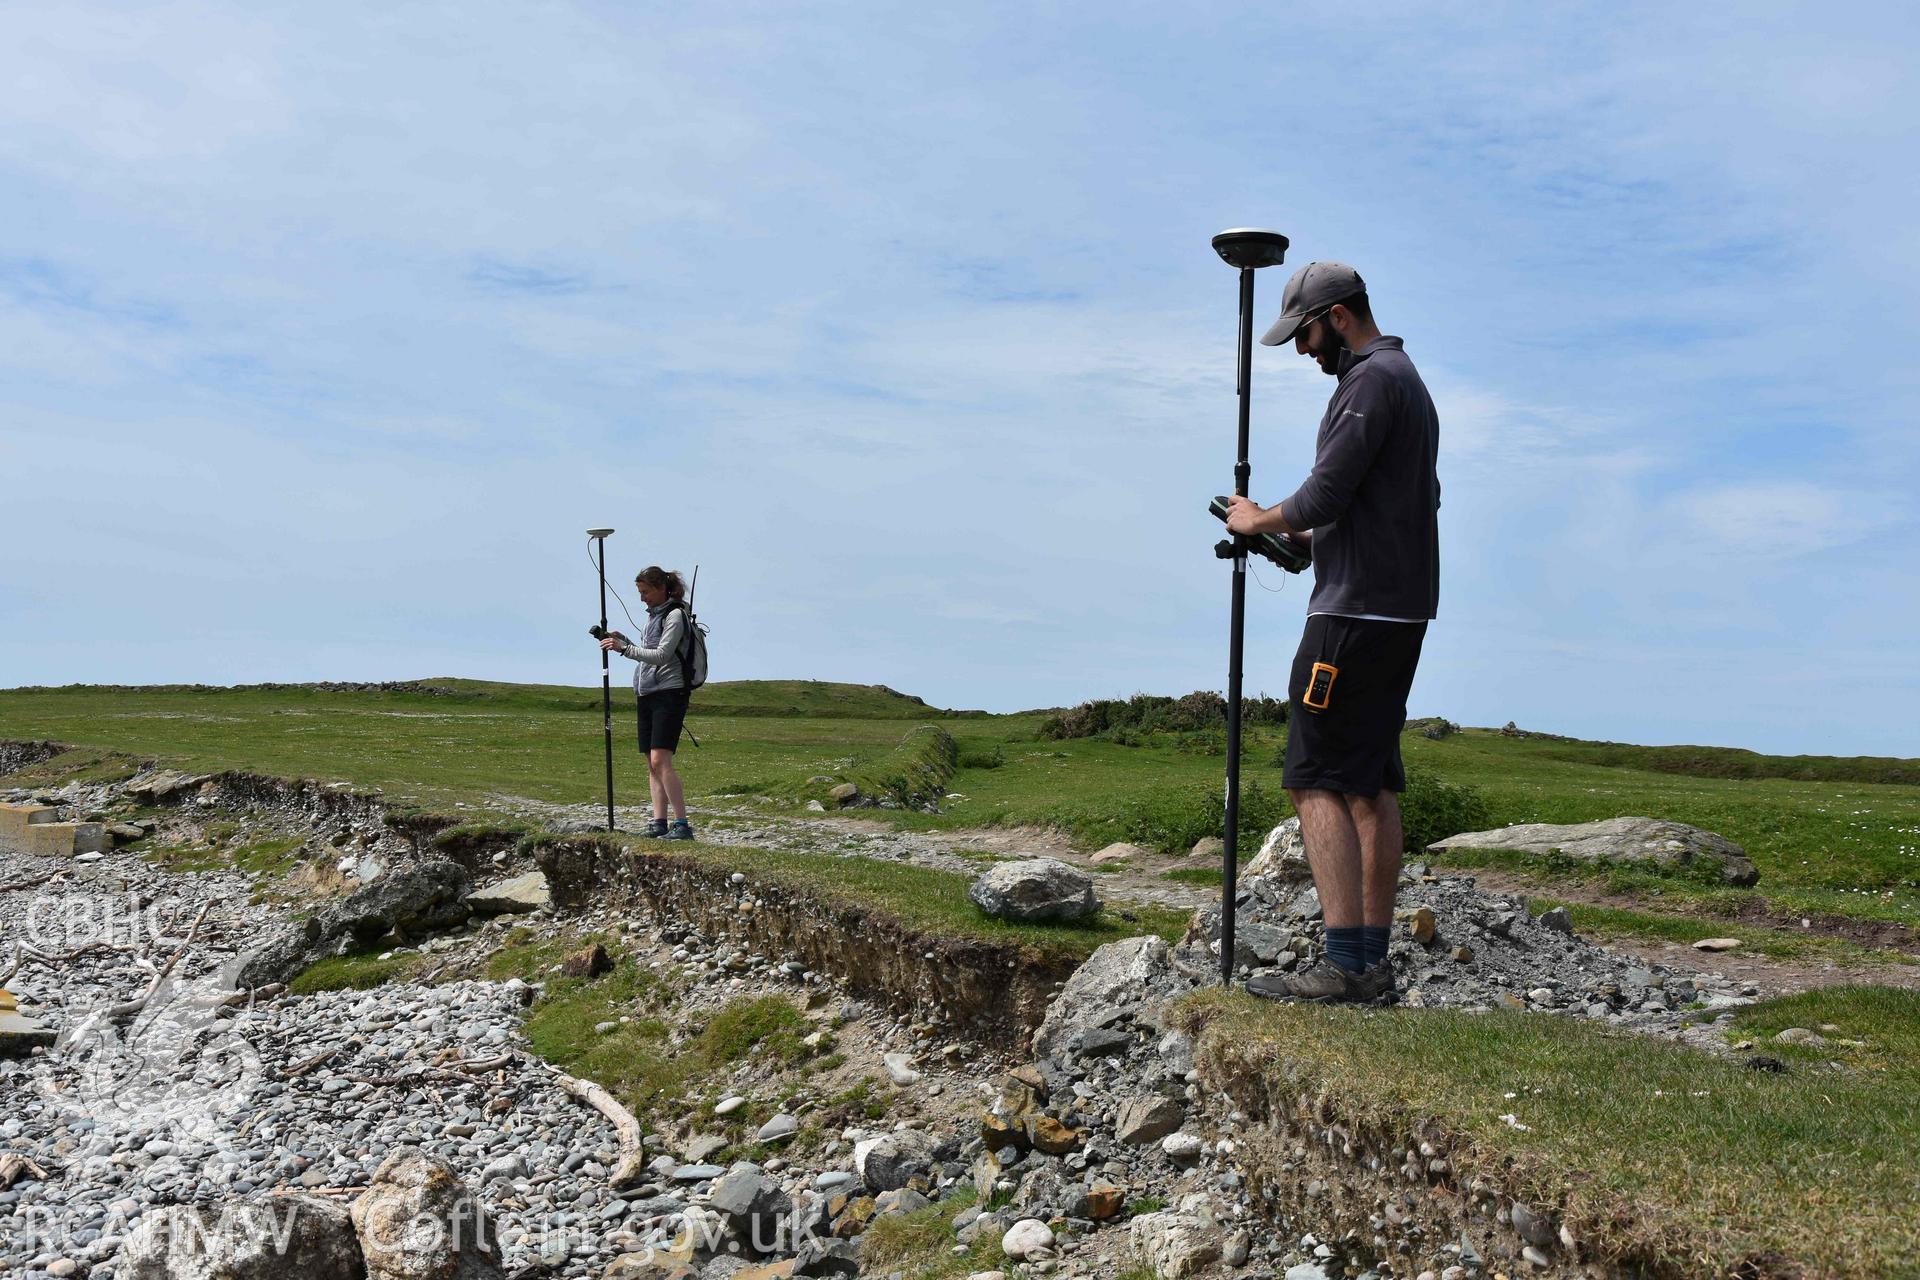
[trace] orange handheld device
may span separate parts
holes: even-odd
[[[1324,662],[1315,662],[1302,701],[1307,708],[1317,711],[1324,711],[1328,707],[1332,685],[1338,673],[1337,667]]]

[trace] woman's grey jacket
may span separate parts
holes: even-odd
[[[618,651],[637,663],[632,684],[637,695],[685,688],[685,678],[679,652],[686,636],[685,611],[680,602],[671,600],[648,608],[648,619],[638,643],[627,642]]]

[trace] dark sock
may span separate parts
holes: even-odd
[[[1360,930],[1362,937],[1362,954],[1365,967],[1370,968],[1386,958],[1390,939],[1390,928],[1385,926],[1362,926]]]
[[[1334,963],[1351,972],[1358,973],[1365,968],[1363,956],[1363,927],[1328,927],[1325,931],[1325,947],[1327,957]]]

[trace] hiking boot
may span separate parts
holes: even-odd
[[[654,838],[660,838],[668,836],[669,828],[666,819],[650,819],[639,833],[643,837]]]
[[[1394,980],[1393,964],[1390,958],[1383,958],[1357,976],[1356,983],[1369,1002],[1389,1005],[1396,1002],[1398,993]]]
[[[695,839],[695,835],[687,819],[680,819],[672,823],[663,834],[665,839],[690,841]]]
[[[1344,1003],[1366,1003],[1377,997],[1368,993],[1363,975],[1354,973],[1324,957],[1312,966],[1296,974],[1264,974],[1250,979],[1246,985],[1247,992],[1256,996],[1279,1001],[1323,1004]],[[1392,978],[1388,969],[1388,982]]]

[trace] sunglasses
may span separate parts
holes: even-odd
[[[1295,331],[1295,338],[1303,336],[1311,325],[1317,321],[1329,315],[1332,307],[1330,306],[1317,312],[1304,316]]]

